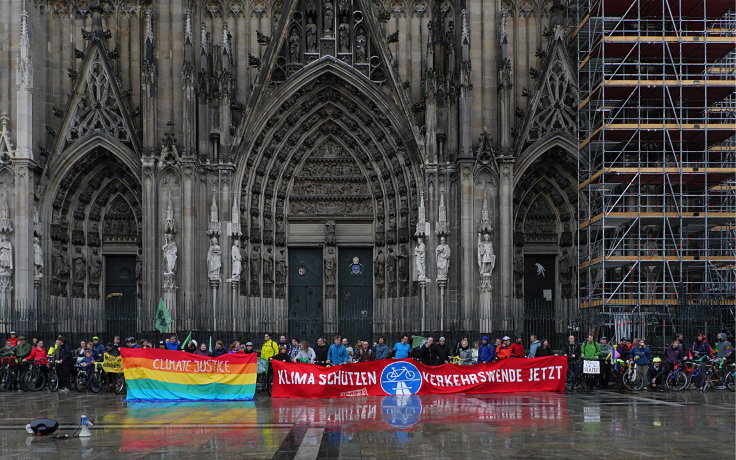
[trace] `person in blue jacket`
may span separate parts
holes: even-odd
[[[638,365],[638,370],[644,380],[646,386],[648,383],[648,370],[652,357],[651,349],[646,345],[644,340],[640,339],[637,345],[631,349],[631,358],[634,363]]]
[[[330,347],[328,351],[327,359],[327,363],[333,365],[337,365],[342,364],[348,361],[348,356],[346,347],[341,343],[341,338],[338,334],[334,338],[334,343]]]
[[[489,342],[489,336],[483,336],[481,344],[479,348],[478,357],[478,363],[486,363],[490,362],[494,359],[495,355],[495,350],[493,346]]]

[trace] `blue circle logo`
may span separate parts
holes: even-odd
[[[416,394],[420,389],[422,385],[422,379],[419,370],[411,362],[398,361],[387,365],[383,370],[381,376],[381,387],[386,394],[401,395],[407,395]]]
[[[412,395],[389,395],[384,397],[381,409],[384,420],[390,424],[397,427],[409,427],[415,424],[420,420],[422,411],[422,405],[418,396]]]

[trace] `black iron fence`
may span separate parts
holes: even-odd
[[[560,349],[567,336],[572,334],[583,340],[588,333],[611,338],[644,338],[656,350],[663,350],[677,333],[683,333],[689,341],[701,330],[714,340],[717,332],[725,332],[733,338],[735,326],[734,309],[721,306],[680,306],[661,311],[605,312],[576,308],[575,302],[551,302],[519,301],[504,315],[493,315],[485,320],[450,315],[443,320],[444,330],[432,326],[422,329],[420,314],[410,309],[402,314],[406,317],[400,323],[382,320],[375,310],[370,314],[357,311],[355,315],[330,318],[322,314],[311,317],[290,315],[286,306],[278,312],[261,312],[244,321],[221,316],[214,321],[208,309],[192,309],[178,314],[176,332],[181,339],[190,333],[198,341],[221,340],[227,344],[234,340],[262,343],[264,331],[279,335],[296,336],[313,344],[320,335],[330,342],[333,333],[345,334],[353,345],[358,340],[376,340],[384,336],[389,343],[397,342],[403,334],[439,337],[443,335],[452,346],[465,336],[472,344],[483,335],[495,337],[521,335],[527,345],[529,334],[548,339],[555,349]],[[117,335],[122,337],[131,336],[157,341],[169,336],[171,332],[162,334],[155,330],[153,318],[142,318],[136,305],[119,298],[100,300],[56,298],[40,307],[17,302],[3,307],[0,328],[0,334],[6,334],[13,330],[24,335],[49,340],[60,333],[75,343],[98,334],[107,342]],[[439,321],[427,320],[424,325],[438,325]],[[487,330],[479,330],[477,324],[487,324]]]

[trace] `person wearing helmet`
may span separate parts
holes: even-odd
[[[486,364],[494,360],[496,353],[495,348],[489,342],[489,336],[483,336],[478,351],[478,363],[482,363]]]
[[[509,336],[504,336],[502,339],[502,344],[496,351],[496,356],[498,360],[507,359],[511,357],[512,350],[511,349],[511,340]]]
[[[664,381],[666,377],[666,371],[663,365],[660,357],[654,357],[652,362],[647,371],[647,379],[650,383],[650,389],[654,391],[664,391]]]

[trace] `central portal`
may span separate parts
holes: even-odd
[[[372,342],[373,324],[373,265],[371,248],[362,247],[356,248],[338,247],[338,296],[339,330],[343,337],[347,337],[353,346],[357,340],[367,340]]]

